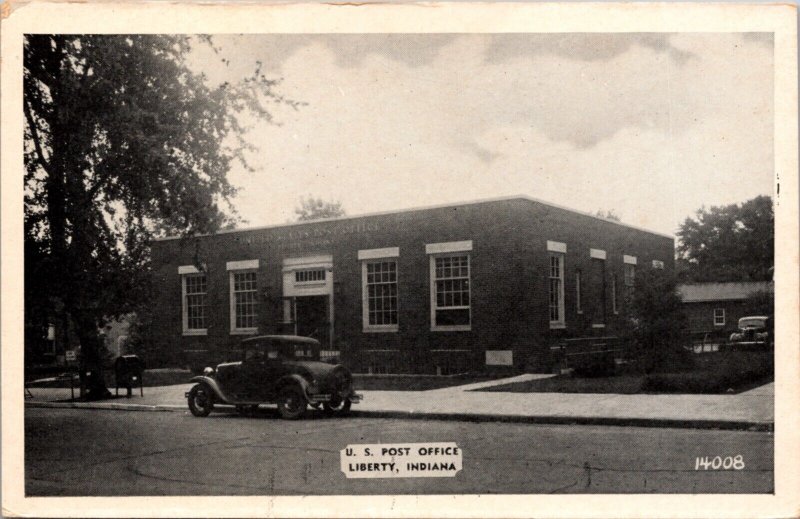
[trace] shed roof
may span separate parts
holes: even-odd
[[[755,292],[764,291],[773,291],[773,283],[769,281],[751,281],[747,282],[713,282],[686,284],[678,285],[678,291],[681,296],[683,302],[699,302],[722,301],[741,300],[745,299]]]

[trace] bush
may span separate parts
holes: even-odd
[[[677,292],[677,281],[673,272],[651,268],[645,268],[636,272],[635,287],[630,298],[626,317],[629,323],[630,333],[629,337],[634,347],[634,354],[640,361],[645,373],[660,372],[667,372],[689,369],[691,365],[687,351],[682,347],[691,343],[688,333],[688,324],[680,297]]]
[[[593,355],[586,355],[574,358],[571,363],[576,375],[587,377],[594,377],[613,376],[615,372],[615,359],[614,354],[595,354]]]

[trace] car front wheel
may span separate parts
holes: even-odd
[[[188,397],[188,405],[191,413],[197,417],[205,417],[209,415],[213,409],[214,406],[213,395],[210,388],[202,384],[196,384],[191,390]]]
[[[307,409],[307,401],[303,391],[298,387],[294,386],[290,386],[285,388],[281,391],[278,403],[278,409],[280,414],[283,419],[294,420],[301,418],[305,413]]]

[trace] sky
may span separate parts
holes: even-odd
[[[259,150],[248,157],[256,172],[235,167],[228,178],[241,190],[233,202],[246,227],[279,224],[292,220],[300,197],[311,195],[341,202],[349,215],[523,194],[584,212],[613,210],[624,222],[673,235],[683,220],[702,207],[741,202],[773,191],[773,35],[762,33],[574,33],[546,34],[430,34],[216,35],[219,56],[198,45],[190,58],[191,66],[207,75],[210,82],[233,80],[251,72],[259,60],[268,77],[282,80],[276,89],[281,95],[304,104],[297,109],[274,104],[272,123],[254,120],[248,138]]]

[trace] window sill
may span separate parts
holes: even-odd
[[[592,324],[592,328],[597,329],[602,329],[606,327],[606,325],[604,324]]]
[[[246,329],[234,329],[230,331],[230,335],[254,335],[258,333],[258,329],[256,328],[250,328]]]
[[[552,322],[549,324],[549,328],[552,329],[566,329],[566,324],[564,323],[560,323]]]
[[[471,325],[455,325],[451,326],[432,326],[431,329],[432,332],[440,332],[463,331],[471,331]]]
[[[207,334],[207,329],[198,329],[194,330],[183,330],[183,336],[206,336]]]
[[[362,330],[363,333],[395,333],[399,331],[399,326],[391,326],[389,327],[364,327]]]

